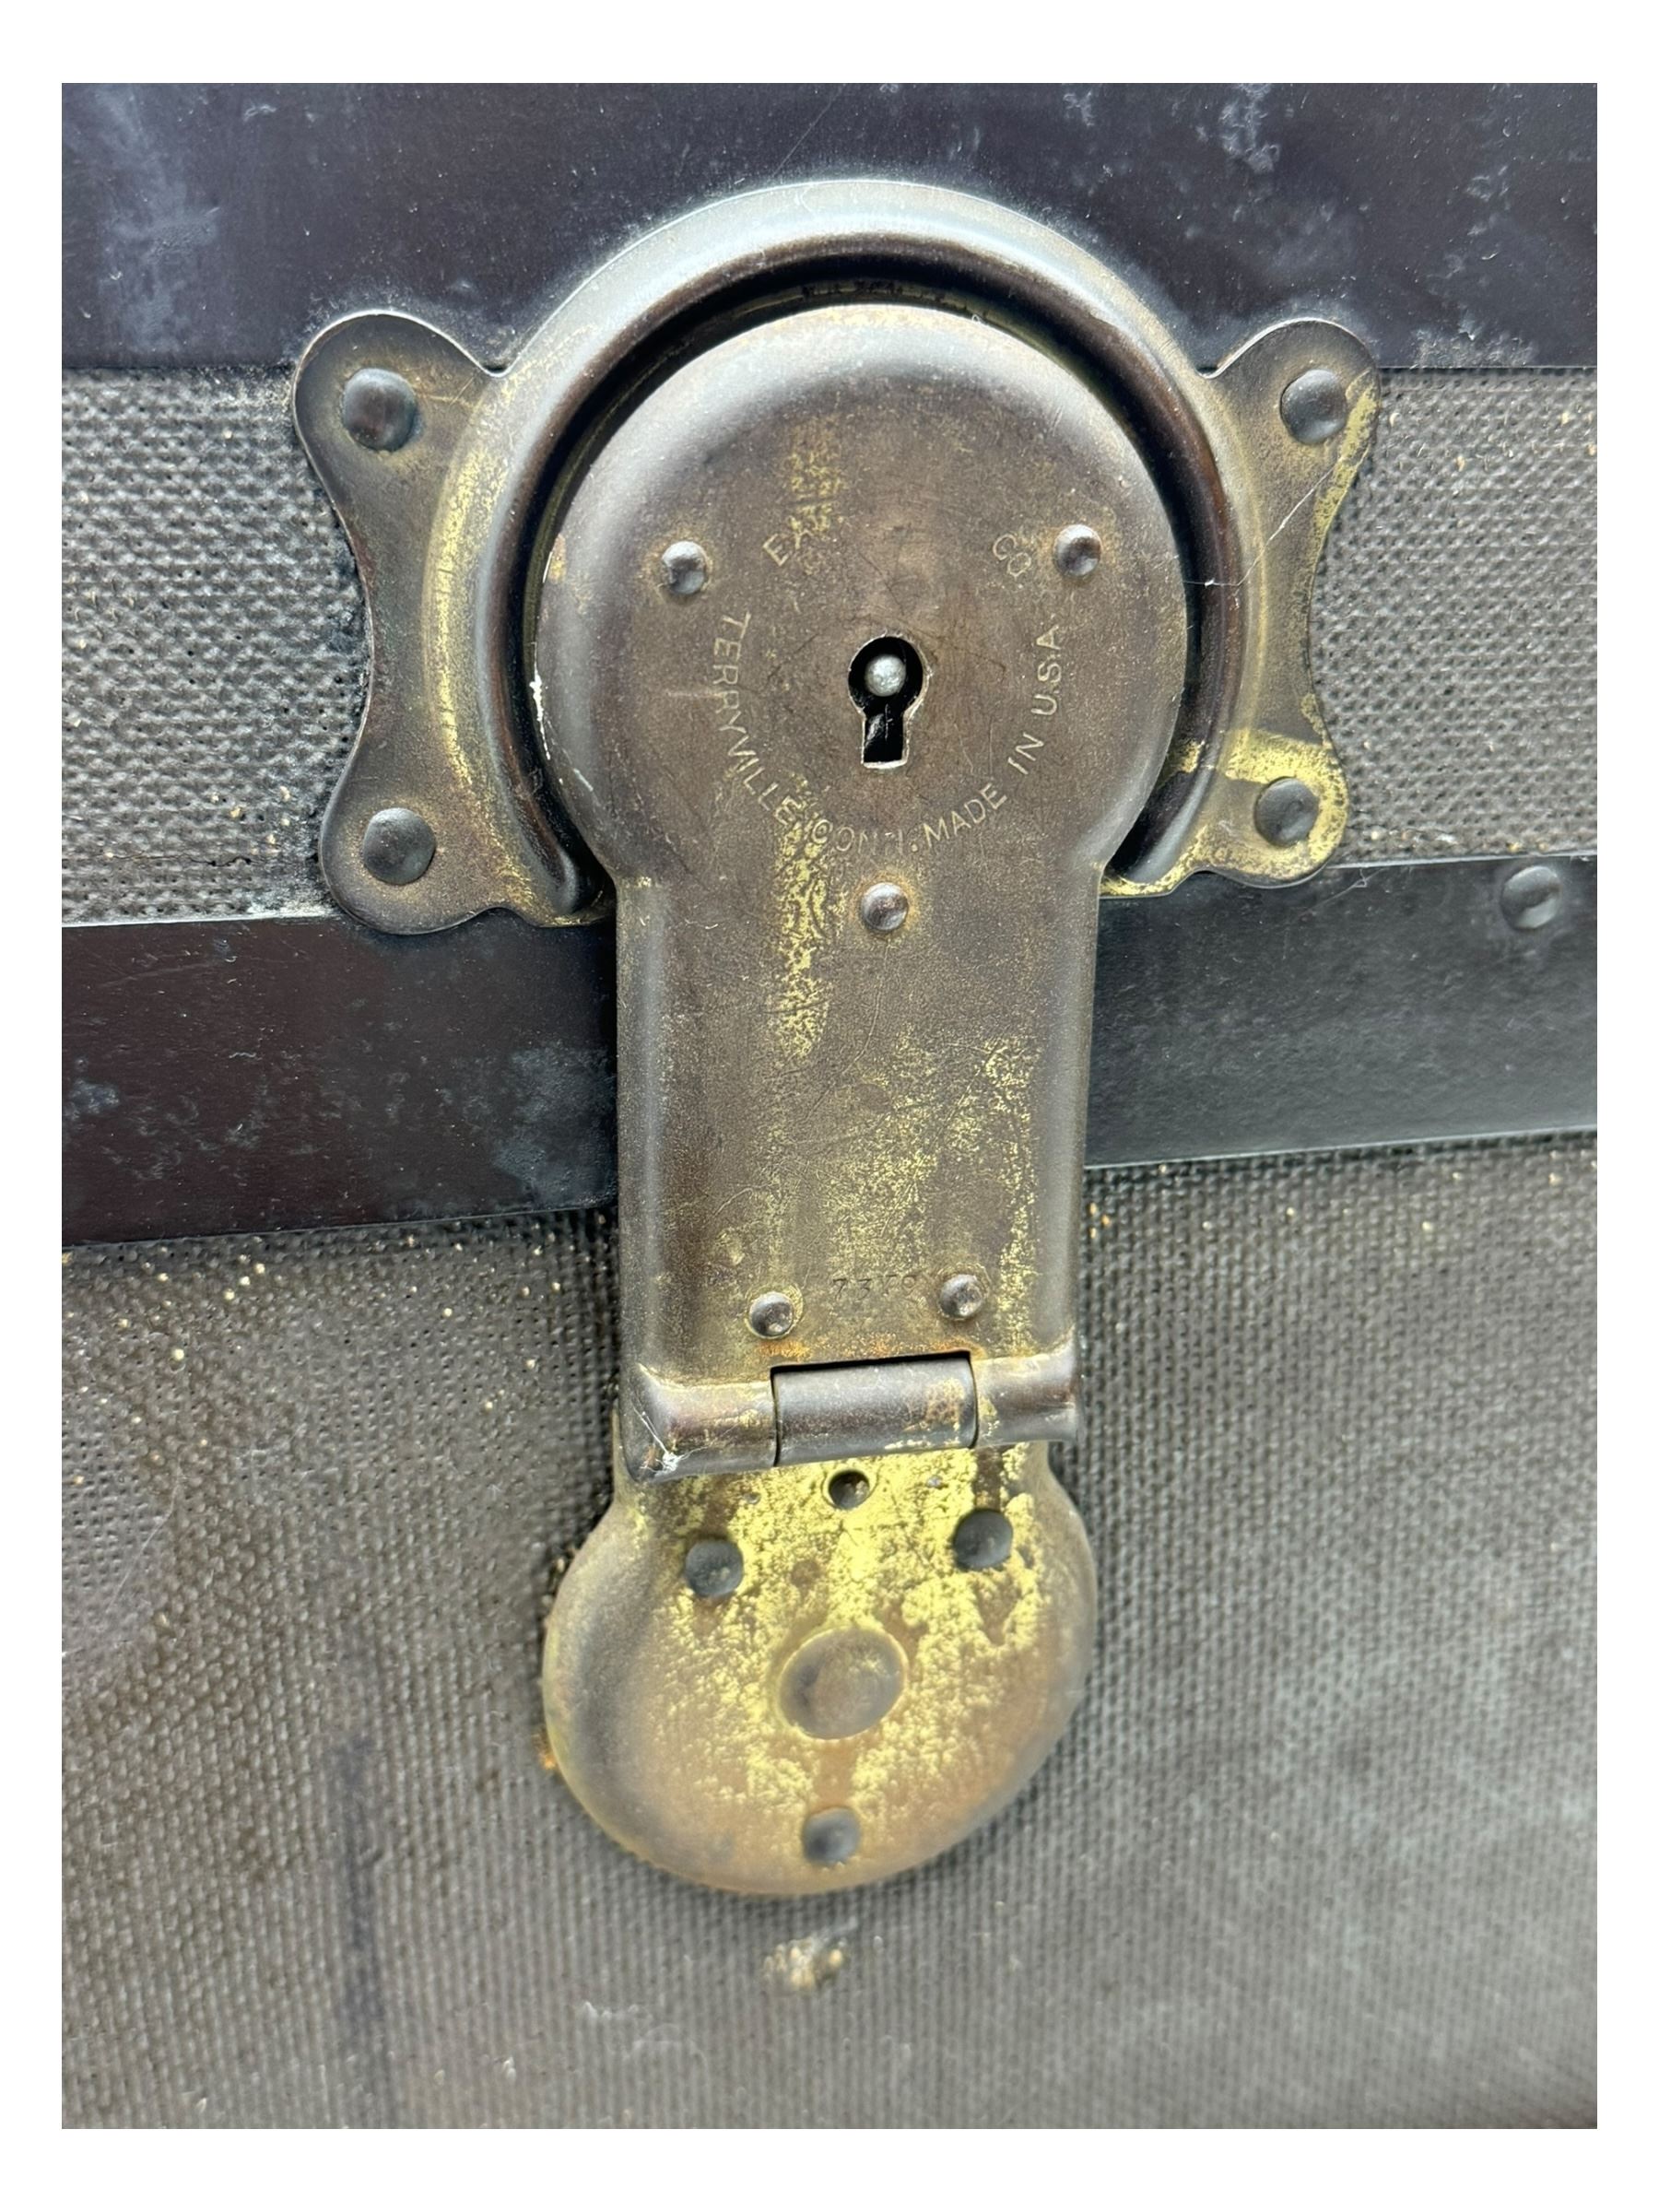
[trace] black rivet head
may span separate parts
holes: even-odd
[[[779,1677],[775,1694],[779,1711],[792,1726],[819,1740],[843,1740],[865,1733],[884,1720],[904,1688],[905,1672],[903,1652],[894,1640],[880,1630],[846,1625],[811,1637],[792,1655]]]
[[[1279,406],[1282,420],[1293,438],[1304,445],[1324,444],[1346,426],[1349,411],[1346,389],[1341,379],[1328,369],[1312,369],[1293,380],[1282,392]]]
[[[826,1867],[842,1865],[855,1855],[861,1841],[861,1827],[856,1816],[849,1808],[834,1807],[813,1814],[802,1824],[801,1841],[803,1854],[809,1864]]]
[[[1053,549],[1054,563],[1062,575],[1079,581],[1090,575],[1100,565],[1104,549],[1099,532],[1085,524],[1073,524],[1062,529],[1055,538]]]
[[[689,597],[701,592],[708,581],[710,561],[704,548],[695,541],[680,540],[669,545],[661,555],[661,568],[665,588],[672,596]]]
[[[367,367],[356,372],[346,384],[341,402],[341,418],[348,433],[359,445],[374,452],[386,453],[397,451],[411,440],[418,425],[419,414],[416,394],[406,380],[394,371]]]
[[[1519,868],[1505,880],[1500,894],[1500,902],[1505,920],[1517,931],[1531,931],[1547,926],[1559,915],[1564,899],[1564,886],[1557,869],[1546,864],[1533,864]]]
[[[1254,822],[1259,832],[1269,843],[1282,847],[1292,845],[1306,838],[1317,823],[1320,809],[1318,796],[1307,783],[1296,777],[1285,777],[1269,783],[1259,793],[1254,808]]]
[[[699,1598],[712,1600],[726,1598],[738,1589],[744,1575],[744,1559],[739,1547],[727,1537],[706,1537],[696,1540],[687,1550],[682,1575],[688,1589]]]
[[[860,896],[858,903],[859,917],[865,929],[876,935],[888,935],[901,927],[909,916],[910,903],[908,895],[900,885],[886,880],[868,886]]]
[[[378,880],[388,885],[406,886],[418,880],[429,870],[436,853],[433,832],[422,816],[406,806],[392,806],[376,812],[366,826],[360,850],[364,867]]]
[[[767,1292],[759,1295],[750,1304],[747,1317],[748,1326],[755,1335],[765,1339],[776,1339],[788,1335],[794,1326],[798,1316],[794,1301],[782,1292]]]
[[[1006,1516],[995,1509],[982,1508],[972,1511],[959,1523],[952,1536],[952,1550],[957,1566],[966,1571],[982,1571],[1003,1565],[1010,1556],[1014,1533]]]

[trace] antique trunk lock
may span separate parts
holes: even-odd
[[[1319,547],[1368,444],[1375,377],[1359,342],[1331,324],[1280,324],[1206,376],[1118,280],[1065,241],[977,200],[889,182],[760,193],[674,224],[602,270],[497,374],[407,317],[359,315],[323,333],[301,363],[295,402],[301,434],[350,531],[370,595],[375,671],[364,727],[324,829],[323,864],[341,903],[380,928],[431,930],[499,904],[547,924],[581,918],[602,867],[617,904],[622,1310],[615,1500],[559,1587],[545,1649],[547,1728],[560,1773],[612,1835],[673,1873],[738,1890],[805,1892],[879,1878],[947,1849],[1025,1784],[1074,1708],[1093,1647],[1095,1575],[1079,1521],[1047,1465],[1077,1420],[1076,1247],[1098,898],[1166,891],[1195,867],[1288,882],[1317,866],[1341,835],[1345,793],[1312,695],[1306,620]]]

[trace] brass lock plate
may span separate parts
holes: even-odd
[[[557,1765],[586,1808],[626,1845],[688,1879],[780,1894],[881,1878],[944,1849],[1018,1792],[1065,1723],[1085,1677],[1096,1603],[1087,1543],[1047,1460],[1076,1422],[1075,1244],[1097,896],[1156,896],[1200,867],[1265,884],[1305,877],[1336,846],[1346,801],[1307,664],[1308,613],[1318,551],[1370,442],[1376,379],[1361,345],[1330,323],[1283,323],[1205,375],[1131,290],[1078,247],[988,204],[920,186],[859,181],[759,193],[673,223],[602,269],[497,373],[410,317],[355,315],[319,335],[295,385],[299,430],[347,524],[371,599],[373,679],[362,730],[324,826],[324,871],[344,906],[375,927],[418,933],[502,905],[544,926],[581,918],[607,877],[617,903],[622,1297],[615,1500],[559,1589],[544,1653],[547,1729]]]
[[[888,1448],[1036,1441],[1069,1434],[1075,1390],[1074,1254],[1100,870],[1139,813],[1170,745],[1187,662],[1187,607],[1178,545],[1152,476],[1115,414],[1074,374],[1015,335],[938,308],[886,302],[806,309],[731,336],[666,379],[608,439],[559,514],[542,587],[535,665],[547,755],[567,810],[616,886],[618,952],[619,1179],[626,1323],[618,1422],[623,1459],[636,1476],[684,1476]],[[913,1394],[876,1399],[866,1432],[838,1370],[918,1362]],[[664,558],[695,546],[696,590]]]
[[[710,1886],[756,1893],[809,1893],[881,1879],[949,1848],[1013,1798],[1039,1766],[1073,1712],[1093,1652],[1096,1578],[1087,1538],[1040,1445],[1000,1452],[959,1450],[643,1485],[618,1467],[614,1502],[561,1584],[545,1651],[543,1686],[549,1743],[559,1771],[612,1836],[654,1864]]]

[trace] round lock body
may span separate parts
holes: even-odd
[[[1004,330],[941,308],[887,302],[809,307],[727,338],[669,376],[610,434],[561,509],[546,563],[535,629],[535,686],[548,764],[567,809],[615,881],[694,877],[735,867],[769,874],[780,850],[849,879],[885,857],[897,876],[947,878],[954,847],[977,836],[1003,866],[1037,855],[1066,872],[1098,872],[1137,815],[1169,744],[1187,668],[1187,606],[1179,551],[1159,487],[1113,409],[1064,363]]]
[[[577,822],[624,866],[614,800],[585,790],[590,700],[550,687],[606,691],[622,629],[610,582],[645,580],[671,610],[764,618],[759,561],[795,594],[780,603],[805,620],[802,580],[816,571],[821,618],[875,601],[865,634],[835,638],[842,689],[857,652],[891,691],[865,689],[871,767],[901,767],[947,686],[971,681],[972,615],[1004,713],[1027,687],[1030,645],[992,669],[999,624],[977,582],[1024,584],[1028,605],[1056,579],[1125,613],[1136,559],[1156,561],[1167,507],[1189,586],[1177,736],[1121,842],[1091,806],[1085,818],[1112,853],[1112,896],[1159,895],[1197,869],[1267,883],[1305,877],[1336,847],[1347,803],[1307,665],[1307,617],[1318,550],[1367,451],[1377,407],[1376,371],[1353,334],[1310,318],[1273,323],[1206,372],[1122,278],[1073,241],[979,198],[892,180],[850,179],[762,190],[693,212],[635,241],[587,281],[494,371],[418,317],[374,310],[333,323],[308,347],[295,380],[295,424],[344,522],[371,599],[372,676],[362,726],[319,837],[324,874],[340,903],[376,928],[418,935],[498,905],[544,925],[587,912],[603,883]],[[588,640],[554,637],[559,567],[545,559],[556,531],[575,573],[611,580],[576,619],[595,624]],[[433,835],[428,865],[387,871],[369,825],[390,808],[416,813]],[[1265,786],[1289,777],[1306,784],[1315,809],[1294,836],[1253,813]],[[813,767],[825,837],[903,828],[861,798],[843,819]],[[801,640],[768,624],[751,641],[797,686],[808,679]],[[967,740],[986,773],[950,801],[971,823],[1008,748]],[[951,651],[936,663],[924,634],[931,617]],[[886,539],[901,557],[870,568],[867,549]],[[607,486],[628,512],[598,515]],[[686,794],[698,822],[707,780]]]

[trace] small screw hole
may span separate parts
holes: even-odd
[[[869,1479],[861,1470],[845,1468],[830,1477],[826,1488],[830,1502],[838,1511],[850,1511],[863,1504],[870,1494],[871,1485]]]

